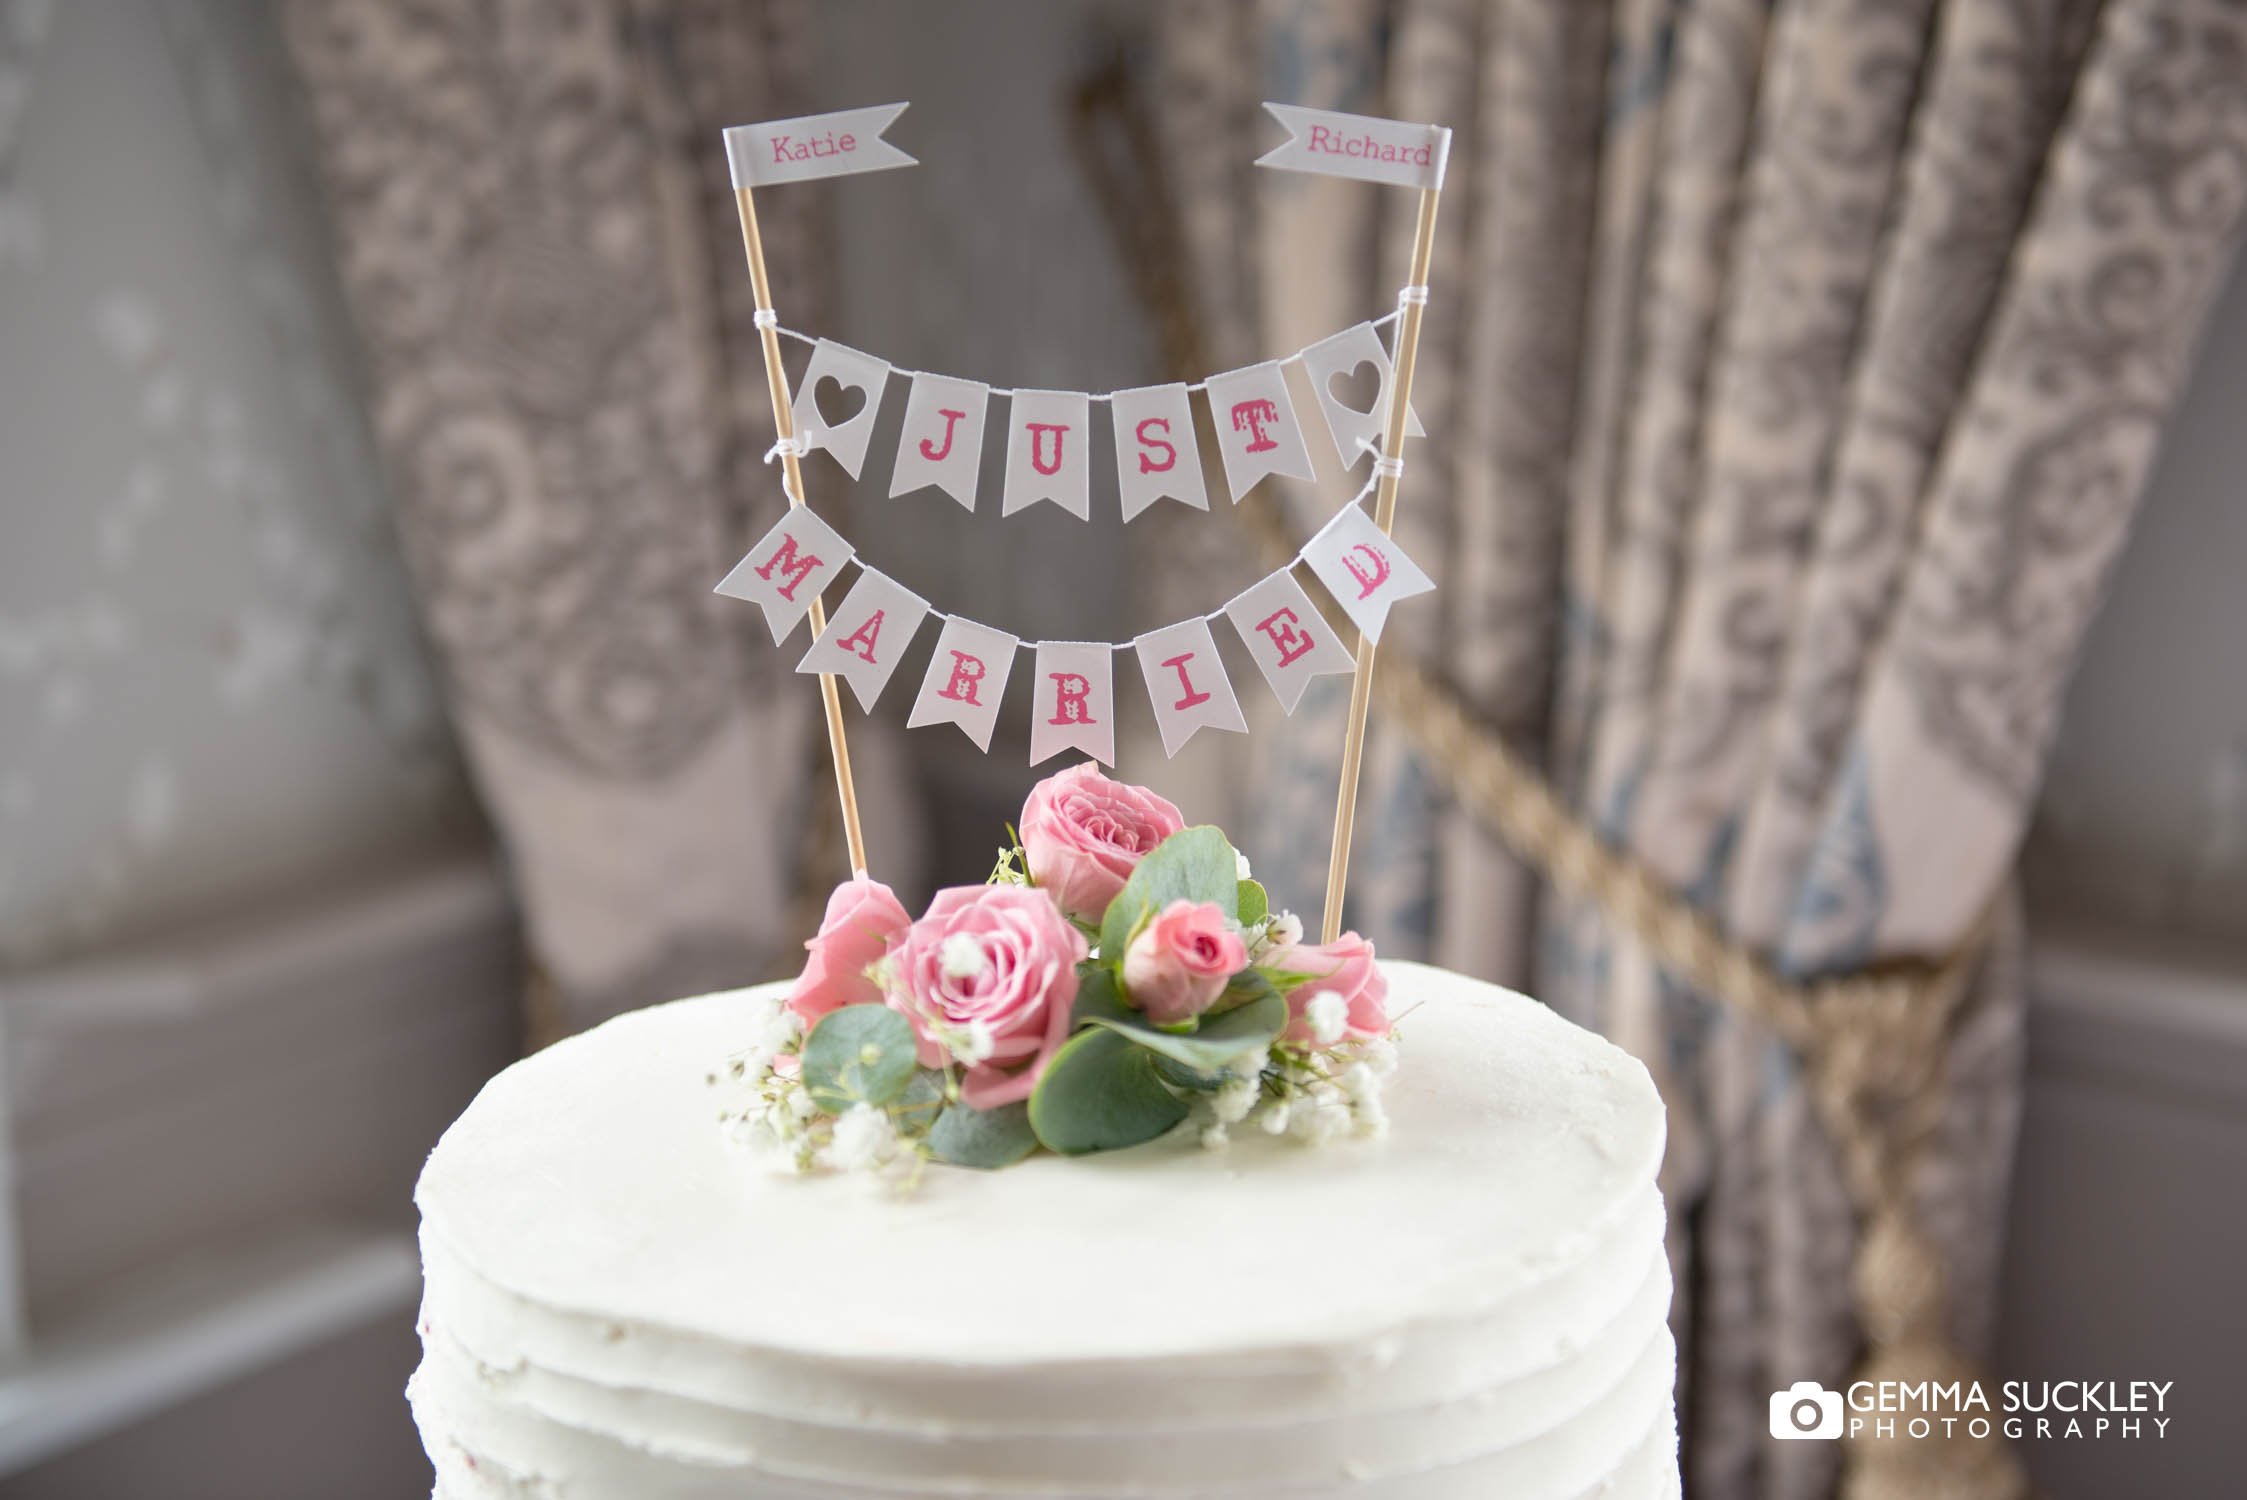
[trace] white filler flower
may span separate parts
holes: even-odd
[[[840,1116],[834,1124],[832,1138],[824,1152],[828,1164],[840,1170],[847,1171],[878,1167],[893,1155],[897,1144],[894,1126],[886,1112],[864,1103],[859,1103]]]
[[[1348,1017],[1347,1003],[1341,994],[1332,990],[1321,990],[1314,993],[1307,1002],[1304,1014],[1318,1046],[1328,1046],[1340,1041],[1347,1029]]]
[[[981,944],[973,937],[963,933],[954,933],[943,940],[940,950],[940,965],[945,977],[955,980],[971,979],[981,974],[988,965],[988,958]]]

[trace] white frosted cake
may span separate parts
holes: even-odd
[[[756,992],[702,997],[626,1016],[521,1062],[493,1081],[436,1148],[421,1179],[425,1356],[409,1394],[445,1500],[669,1500],[673,1497],[1122,1496],[1353,1497],[1357,1500],[1626,1500],[1678,1494],[1662,1204],[1654,1182],[1665,1129],[1656,1089],[1628,1055],[1522,997],[1438,969],[1386,963],[1402,1061],[1387,1090],[1388,1134],[1314,1149],[1256,1134],[1207,1153],[1187,1133],[1093,1158],[1036,1157],[1001,1172],[930,1166],[910,1193],[862,1176],[789,1177],[717,1128],[706,1072],[736,1049]]]

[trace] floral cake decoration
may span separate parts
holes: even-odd
[[[975,1168],[1003,1168],[1042,1149],[1071,1156],[1134,1146],[1186,1127],[1209,1149],[1222,1149],[1240,1127],[1312,1143],[1385,1130],[1380,1086],[1395,1064],[1385,981],[1369,942],[1350,933],[1329,944],[1306,944],[1299,920],[1272,909],[1248,862],[1215,826],[1187,826],[1176,806],[1148,789],[1112,780],[1086,762],[1039,783],[986,885],[942,889],[916,921],[885,884],[860,875],[835,889],[801,975],[752,1022],[759,1038],[724,1075],[748,1083],[753,1100],[723,1117],[747,1137],[777,1143],[795,1169],[911,1172],[930,1161]]]

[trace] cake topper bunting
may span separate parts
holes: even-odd
[[[717,587],[761,606],[778,641],[808,616],[814,641],[797,669],[819,676],[852,870],[862,878],[868,865],[845,738],[838,675],[869,710],[928,617],[943,625],[907,724],[952,723],[987,750],[1017,649],[1035,646],[1031,763],[1072,748],[1107,764],[1115,759],[1113,653],[1128,647],[1136,654],[1168,755],[1204,726],[1240,732],[1247,727],[1209,625],[1225,616],[1289,714],[1313,676],[1353,673],[1321,938],[1338,937],[1376,647],[1391,606],[1435,586],[1392,537],[1405,440],[1424,431],[1409,405],[1449,129],[1268,102],[1265,107],[1290,135],[1257,165],[1419,189],[1411,271],[1393,314],[1346,328],[1288,356],[1180,383],[1106,393],[997,389],[974,380],[895,367],[881,357],[781,327],[771,294],[753,200],[754,187],[916,164],[880,137],[908,106],[900,103],[734,127],[724,133],[754,290],[777,442],[790,511]],[[911,385],[891,475],[891,497],[933,486],[973,512],[990,399],[1008,399],[1001,516],[1045,502],[1090,519],[1093,405],[1107,403],[1121,513],[1127,522],[1164,497],[1205,512],[1209,506],[1190,397],[1203,394],[1231,500],[1273,475],[1315,481],[1316,466],[1286,370],[1298,365],[1345,471],[1370,454],[1372,477],[1289,564],[1222,607],[1124,642],[1031,642],[931,605],[857,559],[852,544],[805,509],[801,458],[825,450],[854,480],[862,476],[890,375],[903,375]],[[1291,573],[1304,563],[1357,628],[1354,660]],[[783,334],[814,346],[801,389],[791,395],[779,345]],[[854,560],[860,571],[831,628],[819,598]],[[1370,370],[1370,397],[1336,388]],[[1379,331],[1395,323],[1394,358]]]

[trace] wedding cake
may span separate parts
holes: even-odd
[[[839,892],[803,980],[660,1005],[548,1048],[495,1078],[440,1142],[421,1177],[424,1360],[408,1392],[445,1500],[685,1500],[689,1497],[1347,1497],[1351,1500],[1621,1499],[1677,1495],[1658,1095],[1638,1062],[1524,997],[1430,966],[1332,964],[1244,891],[1231,916],[1197,934],[1180,897],[1129,920],[1130,941],[1095,944],[1091,922],[1047,934],[948,892],[912,928],[881,932],[863,890]],[[1027,879],[994,884],[1053,907],[1083,874],[1025,817]],[[1234,972],[1198,1010],[1151,954],[1165,945]],[[1086,1083],[1095,1057],[1145,1063],[1137,1096]],[[837,998],[823,953],[886,999],[800,1016]],[[1150,857],[1104,904],[1106,916],[1177,862]],[[1103,840],[1187,848],[1181,838],[1102,823]],[[1023,997],[1058,984],[1076,1019],[1055,1021]],[[914,1017],[902,1060],[884,1057],[880,1027]],[[849,1038],[846,1065],[831,1074],[821,1036]],[[1126,1001],[1106,1016],[1102,952]],[[1073,965],[1036,962],[1041,941],[1079,956]],[[839,936],[879,954],[836,959]],[[925,1123],[957,1110],[974,1131]],[[1172,1111],[1132,1127],[1132,1109]]]

